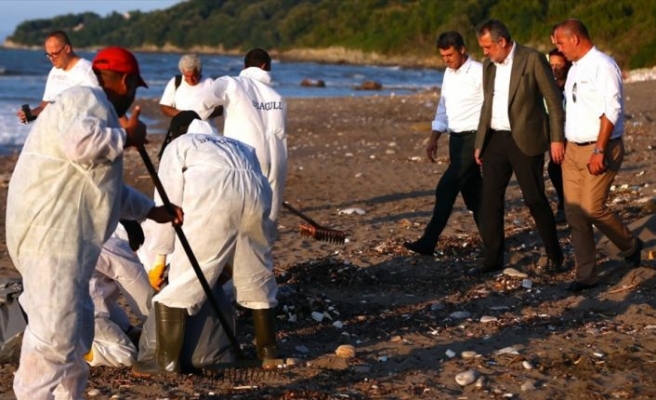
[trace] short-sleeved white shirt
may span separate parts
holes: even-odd
[[[81,57],[69,71],[53,67],[49,73],[46,83],[43,97],[43,101],[50,102],[63,91],[74,86],[83,86],[98,87],[99,85],[96,75],[93,72],[91,62]]]
[[[180,84],[176,91],[175,84],[175,77],[170,80],[166,86],[159,104],[176,108],[178,110],[183,111],[196,109],[194,101],[197,95],[204,87],[212,85],[213,81],[210,77],[201,81],[196,85],[192,86],[186,83],[183,77]]]

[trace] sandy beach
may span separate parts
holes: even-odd
[[[466,273],[481,264],[481,243],[472,218],[459,197],[448,226],[438,244],[437,257],[416,256],[403,249],[402,242],[419,238],[432,212],[434,187],[448,164],[447,138],[441,140],[437,163],[427,162],[424,150],[438,99],[438,92],[401,96],[289,100],[288,123],[289,164],[286,200],[324,226],[345,231],[348,242],[342,246],[300,237],[297,227],[301,219],[283,210],[280,221],[280,237],[274,248],[275,270],[279,284],[278,337],[283,355],[301,360],[301,365],[264,380],[229,382],[205,376],[163,376],[146,380],[133,377],[128,369],[92,368],[87,397],[97,399],[479,399],[591,399],[610,398],[647,399],[656,398],[656,310],[654,260],[649,259],[656,247],[656,130],[655,81],[626,83],[626,158],[609,196],[609,204],[645,241],[642,266],[633,270],[624,265],[613,246],[600,237],[598,259],[603,282],[597,288],[573,296],[564,289],[575,274],[542,275],[537,267],[544,251],[514,179],[507,192],[506,229],[508,266],[524,274],[471,276]],[[146,193],[152,193],[153,186],[138,153],[132,149],[125,154],[125,180]],[[7,187],[17,155],[0,158],[0,217],[3,229]],[[11,382],[17,361],[0,364],[0,399],[12,399]],[[239,312],[238,335],[247,350],[252,352],[252,324],[249,313]],[[165,130],[168,123],[161,115],[155,102],[137,100],[145,116],[157,121],[151,128]],[[0,276],[18,276],[6,253],[4,228],[0,233]],[[567,225],[559,226],[559,237],[569,265],[574,265]],[[464,387],[455,382],[456,375],[469,370],[480,380]],[[355,346],[355,357],[347,359],[334,356],[337,346],[345,344]],[[154,160],[163,136],[153,134],[149,151]],[[547,181],[547,193],[556,208],[555,192]],[[321,321],[312,318],[312,312],[324,313]]]

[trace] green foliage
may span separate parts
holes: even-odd
[[[22,22],[8,39],[16,43],[31,46],[42,46],[44,37],[50,32],[59,29],[67,31],[76,47],[92,47],[112,44],[135,48],[149,46],[159,48],[169,45],[182,49],[198,46],[237,51],[258,47],[283,51],[296,48],[323,48],[336,46],[393,56],[423,57],[436,55],[435,40],[440,31],[457,30],[463,34],[470,51],[481,58],[474,31],[476,25],[489,18],[500,19],[508,25],[515,40],[545,51],[552,47],[549,36],[553,25],[567,18],[579,18],[586,24],[596,45],[614,56],[623,68],[637,68],[656,64],[656,53],[652,50],[656,45],[656,1],[614,0],[248,0],[187,0],[168,9],[146,13],[134,11],[126,15],[115,13],[102,17],[94,13],[62,15],[49,20],[41,19]]]

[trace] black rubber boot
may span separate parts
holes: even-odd
[[[171,308],[156,302],[151,314],[144,325],[143,332],[140,339],[138,360],[132,368],[134,374],[142,377],[169,372],[180,372],[180,354],[183,346],[185,326],[186,310],[178,308]]]
[[[274,313],[272,309],[252,309],[257,352],[259,360],[265,360],[276,359],[278,356],[278,350],[276,340],[274,324]]]

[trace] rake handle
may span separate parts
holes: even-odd
[[[294,214],[307,222],[316,228],[321,226],[317,223],[312,219],[293,207],[287,202],[283,201],[282,205],[288,210]]]
[[[234,333],[230,328],[227,320],[220,309],[207,280],[204,275],[184,233],[181,226],[174,226],[174,228],[179,240],[204,291],[211,306],[223,327],[226,334],[237,357],[241,359],[245,358]],[[137,148],[140,154],[166,209],[171,215],[175,215],[175,210],[166,193],[153,164],[143,144],[139,144]]]

